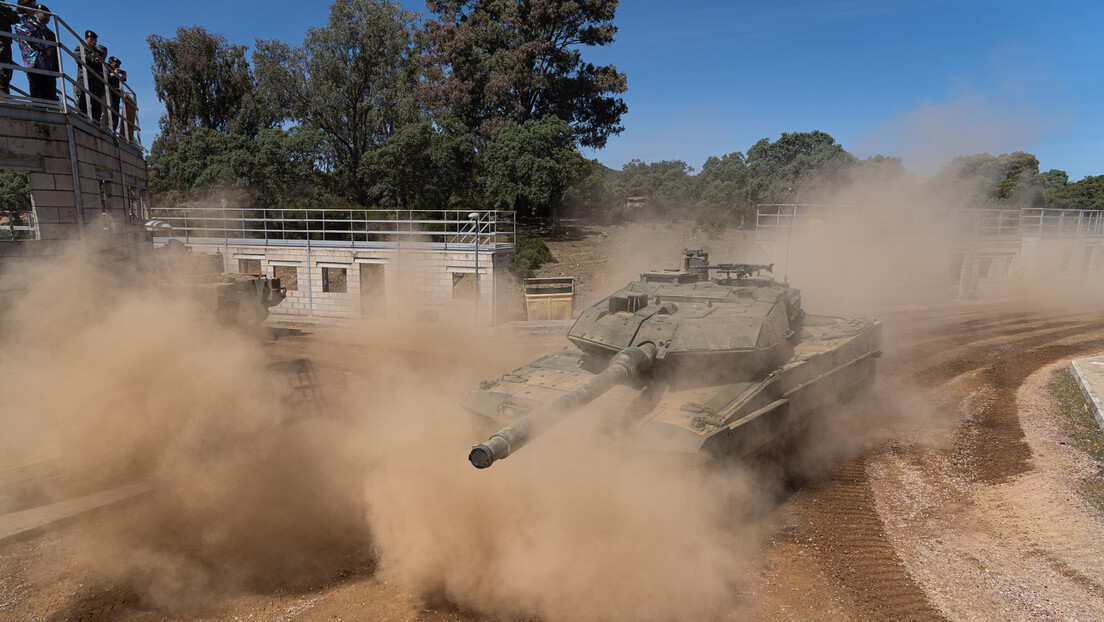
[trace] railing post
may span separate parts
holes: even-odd
[[[60,39],[59,18],[55,15],[53,21],[52,19],[55,39],[54,43],[55,47],[54,52],[57,58],[57,79],[60,79],[60,96],[61,110],[63,114],[68,114],[68,103],[66,95],[66,86],[68,82],[65,78],[64,67],[62,63],[62,57]]]

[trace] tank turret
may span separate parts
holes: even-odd
[[[574,346],[542,358],[482,386],[462,400],[466,407],[487,419],[510,424],[470,451],[469,460],[479,469],[488,467],[591,401],[608,402],[602,411],[633,427],[638,444],[655,449],[746,454],[761,448],[802,423],[818,406],[872,385],[875,359],[881,352],[881,324],[875,320],[809,316],[802,310],[800,291],[765,275],[774,266],[750,264],[709,264],[707,252],[688,248],[679,269],[648,272],[582,312],[566,336]],[[648,400],[635,399],[647,390]]]

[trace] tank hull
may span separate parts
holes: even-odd
[[[596,399],[587,414],[601,418],[619,435],[644,450],[683,453],[707,452],[718,457],[744,457],[760,451],[804,428],[809,419],[873,385],[877,359],[882,353],[882,326],[879,321],[806,315],[799,335],[795,335],[792,356],[770,371],[749,376],[742,367],[724,368],[721,360],[706,373],[696,370],[689,374],[673,359],[654,376],[628,379]],[[604,362],[576,348],[567,348],[532,362],[466,395],[461,405],[497,426],[507,425],[595,377]]]

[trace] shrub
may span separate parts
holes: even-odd
[[[540,268],[543,263],[556,263],[557,261],[542,238],[531,238],[518,234],[515,251],[511,259],[510,269],[518,279],[532,278],[535,270]]]

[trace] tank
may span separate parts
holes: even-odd
[[[178,240],[171,240],[161,248],[155,251],[155,269],[158,285],[195,300],[220,321],[229,325],[249,326],[261,323],[268,317],[269,309],[283,301],[286,296],[286,289],[282,287],[279,279],[256,274],[224,274],[222,254],[195,254]]]
[[[465,408],[502,429],[471,449],[468,461],[481,470],[510,455],[565,418],[594,402],[587,412],[605,418],[618,435],[642,449],[681,453],[705,452],[716,458],[744,458],[778,446],[804,428],[810,417],[873,386],[882,346],[882,324],[874,319],[806,315],[799,290],[769,276],[773,265],[737,264],[710,265],[707,252],[687,248],[680,269],[649,272],[582,312],[566,336],[573,345],[543,357],[496,379],[484,382],[461,400]]]

